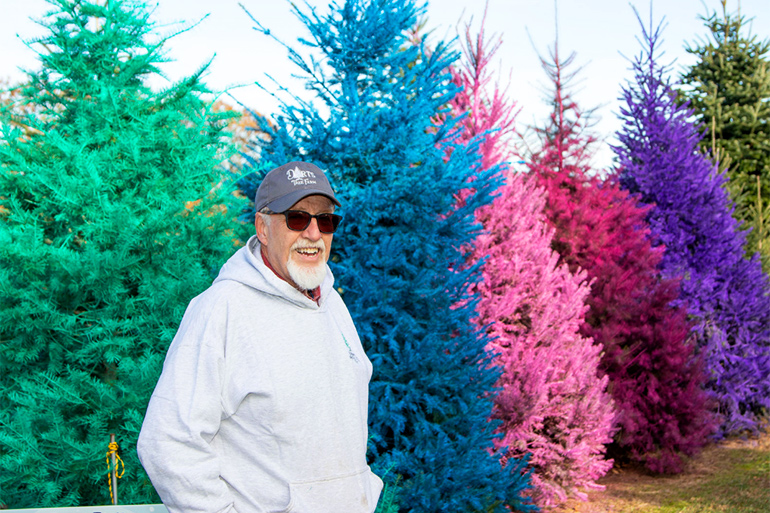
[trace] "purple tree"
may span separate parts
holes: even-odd
[[[543,211],[545,202],[544,193],[528,175],[508,173],[494,203],[476,210],[477,217],[485,232],[476,239],[470,256],[472,262],[484,261],[481,281],[470,286],[478,301],[476,322],[486,329],[491,341],[487,349],[494,353],[494,364],[501,368],[492,417],[501,422],[496,447],[506,447],[506,458],[522,458],[529,454],[528,464],[532,471],[533,497],[540,506],[551,506],[562,502],[569,496],[585,497],[584,489],[597,487],[595,480],[606,473],[613,463],[604,459],[605,445],[611,441],[614,417],[612,401],[606,390],[608,379],[597,376],[601,347],[578,333],[586,311],[584,300],[588,293],[585,272],[572,274],[550,247],[553,231],[546,226]],[[450,104],[452,115],[462,116],[460,141],[477,143],[484,170],[499,166],[511,157],[508,138],[514,130],[515,104],[507,100],[505,91],[493,84],[488,65],[499,44],[499,39],[493,44],[485,43],[483,24],[476,38],[466,26],[462,64],[452,69],[454,81],[461,89]]]
[[[667,67],[658,64],[656,53],[662,27],[645,29],[641,21],[643,50],[633,63],[635,78],[623,90],[624,106],[620,113],[624,124],[618,135],[620,143],[615,149],[620,161],[622,186],[634,193],[639,193],[643,202],[654,206],[647,215],[652,231],[666,248],[661,264],[664,277],[682,279],[681,303],[686,304],[701,351],[705,355],[708,378],[707,388],[717,401],[721,421],[720,434],[757,429],[758,415],[770,408],[770,288],[756,255],[750,260],[743,259],[745,236],[731,215],[733,209],[724,186],[727,179],[717,166],[698,151],[699,133],[692,121],[692,112],[687,105],[677,105],[676,94],[669,80]]]

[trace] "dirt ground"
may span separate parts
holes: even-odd
[[[688,462],[685,472],[675,476],[654,476],[647,473],[642,469],[630,467],[613,469],[598,482],[605,490],[588,492],[589,501],[571,500],[558,508],[550,510],[551,513],[597,513],[650,512],[662,507],[669,497],[672,490],[694,489],[723,472],[725,462],[734,461],[738,451],[753,450],[770,451],[770,432],[766,431],[761,437],[727,440],[707,446],[698,456]],[[768,501],[770,505],[770,460],[767,464],[768,473],[750,486],[768,493]],[[681,511],[678,506],[664,511]],[[682,506],[681,510],[691,511]]]

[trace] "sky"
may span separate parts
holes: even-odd
[[[485,2],[478,0],[433,0],[428,2],[427,23],[434,39],[452,39],[463,33],[466,24],[470,24],[472,33],[476,35],[483,19],[486,35],[502,37],[502,44],[494,59],[498,80],[518,107],[517,127],[542,126],[548,117],[548,80],[540,64],[539,55],[547,58],[557,38],[561,60],[575,52],[574,70],[580,69],[573,85],[573,97],[584,110],[595,109],[595,133],[601,139],[593,164],[598,170],[611,166],[613,135],[622,126],[618,117],[622,88],[633,78],[629,62],[643,50],[637,39],[642,32],[633,8],[637,8],[645,26],[649,26],[651,8],[653,25],[664,22],[661,62],[671,65],[673,78],[696,59],[685,51],[685,45],[695,46],[708,35],[701,16],[722,8],[718,0],[672,0],[653,2],[636,0],[630,3],[618,0],[488,0],[484,19]],[[243,8],[281,40],[297,49],[297,39],[309,33],[292,13],[290,0],[154,0],[147,3],[154,8],[153,18],[160,34],[172,34],[186,23],[201,23],[169,40],[166,47],[167,57],[173,60],[161,67],[167,78],[154,80],[151,85],[160,87],[191,73],[213,58],[204,80],[211,90],[227,91],[226,101],[240,103],[263,114],[277,113],[279,104],[272,94],[277,88],[276,83],[298,92],[303,90],[302,81],[291,76],[299,71],[288,60],[286,49],[268,37],[254,30],[254,24]],[[15,82],[24,80],[20,68],[33,70],[39,67],[36,55],[24,42],[46,33],[44,29],[32,20],[41,18],[51,7],[45,0],[0,0],[0,77]],[[750,32],[765,40],[770,36],[770,0],[728,0],[728,12],[740,11],[748,18],[753,18]],[[293,0],[302,10],[314,5],[322,13],[328,10],[329,0]]]

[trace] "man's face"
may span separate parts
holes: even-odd
[[[288,228],[283,214],[270,215],[269,222],[265,222],[261,215],[257,214],[255,221],[257,235],[266,252],[270,264],[281,277],[297,289],[314,289],[321,284],[326,273],[326,263],[329,257],[333,235],[319,232],[317,221],[314,217],[307,228],[300,232]],[[313,195],[304,198],[292,206],[289,210],[302,210],[311,214],[334,213],[334,205],[327,197],[320,195]]]

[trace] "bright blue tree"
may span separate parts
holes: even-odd
[[[697,149],[700,137],[689,107],[675,102],[676,94],[667,76],[668,68],[659,64],[656,53],[661,29],[649,30],[642,28],[644,51],[634,62],[635,78],[624,90],[625,105],[621,110],[624,126],[618,135],[620,143],[615,149],[620,159],[622,185],[632,192],[641,194],[643,202],[654,205],[648,216],[652,229],[666,249],[661,265],[664,275],[671,278],[682,277],[682,298],[694,323],[693,331],[706,358],[709,381],[707,386],[717,401],[722,423],[720,433],[757,429],[758,416],[770,409],[770,284],[761,269],[757,254],[750,260],[743,259],[745,236],[731,216],[732,206],[724,187],[726,179],[722,172]]]
[[[410,43],[409,33],[426,10],[411,0],[350,0],[341,5],[332,2],[329,13],[294,11],[310,32],[310,40],[300,40],[315,53],[315,61],[288,47],[290,57],[306,76],[306,88],[315,92],[315,104],[288,97],[274,126],[262,126],[269,135],[253,164],[259,169],[296,158],[314,162],[330,173],[343,206],[344,219],[335,240],[331,262],[338,288],[350,310],[374,368],[370,399],[370,455],[376,471],[399,477],[400,510],[422,512],[507,511],[505,505],[530,510],[522,496],[530,481],[515,459],[502,468],[499,456],[490,452],[495,424],[487,420],[492,407],[489,395],[498,376],[485,355],[486,336],[471,324],[475,303],[467,294],[467,284],[478,277],[477,269],[465,267],[462,249],[477,233],[473,211],[489,202],[498,178],[481,169],[476,147],[456,146],[446,160],[451,124],[436,128],[430,119],[443,110],[455,91],[447,67],[458,56],[441,42],[430,50]],[[456,194],[475,175],[474,188],[458,206]],[[257,179],[242,183],[243,191],[251,191]]]

